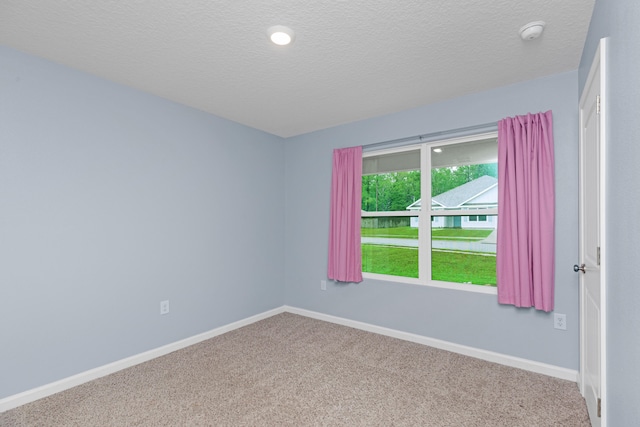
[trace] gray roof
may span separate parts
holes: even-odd
[[[482,193],[497,185],[497,178],[486,175],[452,189],[446,192],[432,198],[432,205],[440,205],[446,208],[453,208],[458,207]],[[421,202],[419,199],[407,208],[417,208],[421,206]]]

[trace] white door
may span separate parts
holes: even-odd
[[[604,375],[603,335],[604,331],[604,285],[603,278],[604,260],[603,217],[605,213],[603,206],[604,176],[603,166],[604,146],[604,65],[605,41],[601,41],[580,100],[580,264],[574,267],[580,275],[581,337],[581,353],[580,384],[582,393],[586,401],[592,426],[602,426],[602,406]]]

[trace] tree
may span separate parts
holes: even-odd
[[[392,172],[362,176],[362,210],[370,212],[391,211],[404,211],[410,205],[421,197],[421,175],[419,170],[410,171]],[[490,164],[476,164],[432,169],[431,173],[432,185],[432,196],[438,195],[485,175],[497,177],[497,163]]]
[[[362,183],[362,209],[369,212],[382,211],[402,211],[413,202],[420,198],[420,171],[407,171],[405,172],[394,172],[363,176]]]

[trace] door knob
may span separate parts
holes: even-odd
[[[581,272],[585,273],[585,265],[584,263],[579,266],[577,264],[573,266],[573,268],[574,272],[583,271]]]

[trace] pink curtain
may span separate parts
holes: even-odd
[[[499,303],[550,311],[554,309],[554,211],[555,207],[554,186],[554,156],[552,111],[503,119],[498,124],[498,210],[499,214],[497,240],[497,286]]]
[[[361,234],[360,230],[361,212],[362,163],[362,146],[349,148],[333,150],[333,163],[331,193],[329,246],[328,269],[328,278],[339,281],[350,282],[362,282]]]

